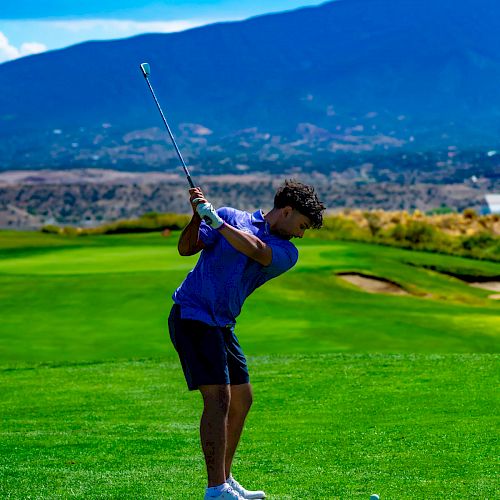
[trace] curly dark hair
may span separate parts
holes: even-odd
[[[318,229],[322,226],[323,220],[323,212],[326,207],[318,198],[313,187],[299,182],[293,179],[285,180],[283,185],[279,187],[275,195],[274,204],[274,208],[282,208],[289,206],[306,216],[311,220],[312,228]]]

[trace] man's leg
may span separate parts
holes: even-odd
[[[227,441],[225,455],[225,479],[229,477],[231,470],[232,461],[242,432],[245,420],[252,404],[253,399],[252,386],[248,383],[238,385],[230,385],[230,401],[229,412],[227,422]]]
[[[225,470],[225,457],[227,440],[228,418],[228,414],[231,396],[229,385],[203,385],[198,388],[203,396],[204,404],[204,408],[200,424],[200,433],[202,448],[204,453],[208,478],[208,486],[212,487],[220,485],[224,483],[226,479]]]

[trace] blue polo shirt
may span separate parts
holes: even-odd
[[[194,269],[190,271],[185,279],[172,296],[174,302],[181,306],[181,316],[185,319],[194,319],[213,326],[221,326],[234,325],[246,298],[257,288],[269,280],[285,272],[296,264],[298,257],[298,251],[290,241],[270,233],[269,226],[260,209],[253,214],[228,207],[224,207],[217,210],[218,215],[228,224],[247,233],[255,235],[272,248],[272,262],[267,267],[237,251],[218,231],[202,222],[200,226],[199,235],[205,246]]]

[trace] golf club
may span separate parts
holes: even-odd
[[[140,66],[143,75],[148,85],[157,107],[160,113],[168,133],[176,151],[185,173],[189,184],[191,188],[194,188],[195,186],[191,178],[190,174],[179,149],[166,119],[152,87],[148,78],[150,74],[150,67],[149,63],[141,63]]]

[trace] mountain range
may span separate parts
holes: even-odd
[[[151,81],[184,154],[194,169],[208,173],[258,171],[331,171],[368,164],[391,170],[405,169],[406,159],[421,154],[422,169],[433,171],[452,164],[464,154],[489,161],[487,169],[479,160],[472,166],[498,177],[498,163],[484,153],[497,150],[500,133],[500,36],[500,4],[494,0],[339,0],[312,7],[237,22],[220,23],[171,34],[150,34],[122,40],[89,42],[0,64],[0,170],[19,169],[93,167],[126,170],[166,170],[178,167],[176,157],[138,66],[147,60],[152,68]]]

